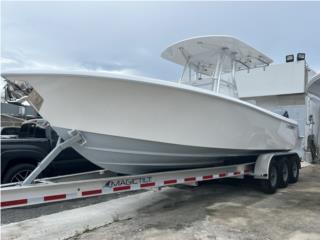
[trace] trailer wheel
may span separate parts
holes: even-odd
[[[288,163],[286,159],[287,158],[283,158],[279,160],[278,169],[279,172],[278,177],[278,185],[280,188],[284,188],[288,186],[289,174],[289,168]]]
[[[289,171],[289,177],[288,182],[291,183],[296,183],[298,181],[299,177],[300,161],[300,159],[292,158],[291,160],[290,158]]]
[[[4,175],[3,179],[3,183],[10,183],[23,181],[35,168],[36,166],[32,164],[28,163],[24,163],[22,164],[18,164],[11,167],[10,167]]]
[[[272,194],[275,193],[278,187],[278,183],[279,173],[278,169],[274,161],[271,161],[269,167],[268,175],[268,179],[259,180],[261,181],[261,187],[262,191],[268,194]]]

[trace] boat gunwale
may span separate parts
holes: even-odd
[[[262,112],[266,115],[285,122],[298,126],[298,123],[294,120],[290,119],[257,106],[239,99],[216,93],[212,91],[205,89],[200,88],[193,86],[167,80],[161,80],[159,79],[140,76],[135,76],[122,74],[118,74],[105,72],[101,72],[69,71],[71,72],[63,71],[64,72],[56,71],[26,71],[22,72],[18,71],[9,71],[5,72],[2,72],[1,75],[4,79],[11,80],[8,78],[16,76],[22,77],[25,76],[49,76],[72,77],[80,77],[102,79],[106,79],[110,78],[115,79],[122,81],[135,81],[144,84],[155,85],[159,85],[164,87],[168,87],[195,93],[203,94],[208,96],[215,97],[235,103],[237,103],[252,109],[258,112]]]

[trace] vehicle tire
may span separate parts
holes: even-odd
[[[271,194],[275,193],[278,187],[278,181],[279,175],[278,177],[279,172],[277,167],[274,161],[271,161],[269,167],[268,175],[268,179],[259,180],[261,181],[261,188],[264,193]]]
[[[289,162],[289,177],[288,182],[291,183],[295,183],[297,182],[299,178],[300,164],[300,159],[292,158],[291,158]]]
[[[22,181],[34,170],[36,166],[32,164],[26,163],[21,163],[23,164],[18,164],[10,167],[6,172],[4,175],[3,179],[3,183],[10,183]]]
[[[278,179],[278,187],[280,188],[284,188],[288,186],[289,174],[289,169],[288,160],[287,162],[286,158],[282,158],[278,163],[278,172],[279,170]]]

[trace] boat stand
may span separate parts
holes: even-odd
[[[75,130],[73,130],[69,132],[69,138],[68,138],[64,141],[63,142],[60,136],[55,147],[38,165],[25,180],[21,183],[22,186],[29,185],[33,182],[46,167],[56,158],[58,154],[66,148],[70,147],[74,144],[76,143],[81,144],[85,144],[85,140],[82,136],[79,131]]]

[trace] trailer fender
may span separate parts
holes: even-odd
[[[269,169],[270,164],[273,159],[277,159],[283,157],[285,157],[289,159],[298,158],[299,158],[299,155],[295,152],[274,152],[272,153],[262,154],[258,156],[257,160],[256,161],[253,174],[254,178],[259,179],[268,179],[268,175]]]
[[[268,179],[268,174],[270,163],[275,154],[273,153],[269,153],[267,154],[263,154],[259,155],[256,161],[253,174],[255,179]]]

